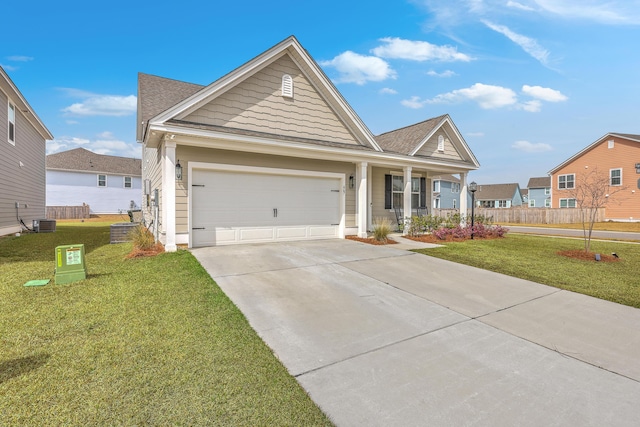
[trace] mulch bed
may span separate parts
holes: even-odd
[[[386,242],[382,241],[379,241],[373,238],[362,238],[355,236],[350,236],[352,235],[348,236],[345,236],[345,238],[351,240],[365,243],[375,245],[397,244],[398,242],[388,238]]]
[[[157,242],[151,249],[145,250],[140,249],[135,246],[132,251],[126,257],[126,259],[138,258],[143,257],[155,256],[165,251],[163,245]]]
[[[421,242],[427,243],[440,244],[448,242],[460,242],[465,240],[469,240],[471,239],[456,238],[448,234],[445,239],[439,239],[431,234],[425,234],[418,236],[402,236],[405,238],[416,241]],[[496,236],[482,237],[474,236],[474,239],[479,240],[495,239],[500,238]]]
[[[580,249],[573,250],[559,251],[558,250],[557,254],[565,257],[587,261],[592,261],[596,262],[595,257],[596,253],[592,252],[586,252]],[[620,259],[611,255],[604,254],[600,254],[601,259],[600,262],[616,262]]]

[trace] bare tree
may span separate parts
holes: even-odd
[[[626,189],[626,187],[620,186],[611,186],[610,178],[608,174],[598,171],[597,167],[589,172],[582,174],[576,174],[576,180],[574,188],[568,192],[570,196],[575,199],[576,206],[580,211],[583,231],[585,252],[589,252],[590,248],[592,233],[599,209],[604,208],[608,203],[613,201],[614,195]]]

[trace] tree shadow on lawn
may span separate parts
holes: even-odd
[[[44,365],[50,357],[50,355],[45,353],[35,355],[1,362],[0,363],[0,384],[12,378],[20,376],[37,369]]]

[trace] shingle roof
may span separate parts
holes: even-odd
[[[175,80],[142,73],[138,73],[138,108],[137,139],[142,140],[142,130],[146,127],[148,120],[170,108],[204,88],[205,86]]]
[[[374,137],[379,146],[386,152],[392,152],[407,155],[409,155],[418,145],[447,115],[437,116],[419,123],[378,135]]]
[[[551,177],[547,176],[548,177],[538,177],[530,178],[528,184],[527,183],[527,188],[544,188],[551,187]]]
[[[616,133],[612,133],[610,134],[620,136],[622,137],[640,141],[640,135],[636,134],[630,134]]]
[[[496,184],[482,185],[478,184],[476,193],[475,194],[475,200],[509,200],[513,198],[515,194],[519,189],[519,185],[516,183],[509,183],[505,184]]]
[[[103,155],[92,152],[83,148],[77,148],[68,151],[52,154],[46,156],[46,169],[89,172],[133,176],[141,176],[142,168],[142,161],[140,159]]]
[[[444,174],[442,175],[434,176],[431,178],[433,181],[438,180],[456,183],[460,183],[460,179],[450,174]]]

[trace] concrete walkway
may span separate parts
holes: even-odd
[[[338,426],[380,426],[525,425],[636,426],[640,417],[640,310],[514,278],[402,250],[343,240],[318,241],[193,249],[193,253],[221,287],[246,316],[249,322],[315,401]]]

